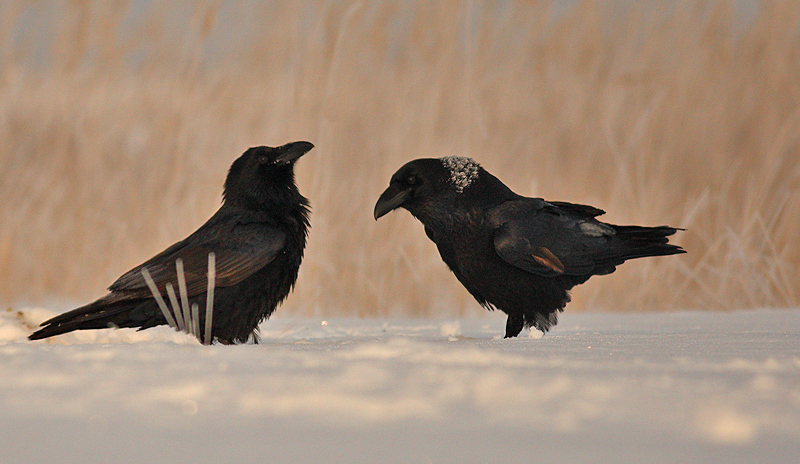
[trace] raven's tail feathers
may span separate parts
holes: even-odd
[[[668,243],[669,239],[668,237],[683,229],[666,226],[649,227],[639,226],[625,226],[611,225],[616,232],[616,237],[619,239],[621,248],[619,257],[624,260],[654,256],[661,256],[685,253],[687,252],[679,246]]]
[[[139,300],[110,302],[104,297],[92,303],[65,313],[43,322],[40,329],[31,334],[28,338],[32,340],[38,340],[77,330],[99,329],[115,327],[140,327],[156,325],[152,319],[158,316],[151,310],[147,310],[142,306],[147,306],[146,301]]]

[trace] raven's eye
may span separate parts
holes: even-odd
[[[417,179],[416,176],[412,175],[409,175],[406,179],[406,181],[405,181],[407,185],[413,185],[417,183]]]
[[[269,156],[265,155],[260,155],[258,158],[259,165],[260,164],[266,164],[270,163],[270,159]]]

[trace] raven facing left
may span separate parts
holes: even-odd
[[[263,146],[250,148],[231,164],[224,186],[223,204],[215,214],[194,233],[123,275],[109,287],[110,293],[94,302],[45,321],[40,329],[28,337],[33,341],[77,330],[98,329],[112,327],[145,329],[168,323],[141,273],[146,268],[162,295],[167,296],[165,288],[168,284],[178,288],[176,260],[182,259],[189,303],[205,309],[207,284],[207,258],[212,251],[216,258],[216,283],[214,292],[211,340],[200,340],[209,344],[214,339],[224,344],[243,343],[252,337],[257,342],[258,324],[273,313],[276,307],[293,288],[303,256],[309,224],[308,200],[300,194],[295,183],[293,168],[295,161],[314,147],[310,142],[294,142],[276,148]],[[200,311],[200,326],[204,325],[204,311]]]
[[[482,306],[492,309],[496,307],[508,315],[505,338],[517,336],[524,327],[534,327],[546,333],[557,321],[557,315],[570,300],[569,290],[592,276],[610,274],[627,259],[685,253],[681,247],[669,244],[667,237],[680,230],[669,226],[650,227],[613,225],[595,220],[605,212],[590,206],[523,197],[514,192],[470,158],[459,157],[417,159],[406,164],[397,171],[375,205],[374,216],[376,220],[398,207],[406,209],[423,224],[427,235],[436,245],[443,260],[458,279]]]

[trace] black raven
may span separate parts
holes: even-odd
[[[142,275],[143,268],[147,271],[165,299],[167,283],[178,289],[176,260],[182,259],[189,303],[205,308],[206,299],[208,255],[213,252],[216,258],[216,284],[213,295],[212,338],[224,344],[243,343],[252,337],[257,342],[257,325],[270,315],[293,288],[303,256],[309,224],[308,200],[300,194],[295,183],[293,167],[296,160],[314,147],[310,142],[293,142],[277,148],[267,147],[251,147],[231,165],[224,186],[222,206],[207,222],[187,238],[173,245],[146,262],[123,275],[109,287],[110,293],[94,302],[45,321],[40,329],[29,336],[32,341],[76,330],[95,329],[112,327],[145,329],[168,323]],[[204,311],[200,311],[202,324]]]
[[[680,229],[669,227],[620,226],[601,222],[594,218],[605,212],[595,207],[519,196],[469,157],[446,157],[438,159],[418,159],[405,164],[391,178],[390,184],[375,204],[374,215],[376,220],[398,207],[405,208],[424,225],[426,234],[436,245],[442,258],[457,278],[482,306],[492,309],[496,307],[508,315],[505,337],[515,337],[526,327],[535,327],[544,333],[557,323],[557,315],[571,299],[568,292],[573,286],[586,282],[591,276],[611,273],[627,259],[684,253],[681,247],[668,244],[668,237]]]

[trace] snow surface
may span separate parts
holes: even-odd
[[[262,345],[202,347],[196,340],[162,327],[146,331],[110,330],[71,333],[46,342],[27,342],[29,326],[55,314],[40,308],[0,314],[0,463],[37,462],[330,462],[335,463],[544,462],[683,463],[690,462],[749,463],[753,462],[800,463],[800,310],[764,310],[727,313],[565,314],[551,333],[503,340],[504,317],[496,312],[479,319],[438,320],[293,319],[282,315],[262,324]]]

